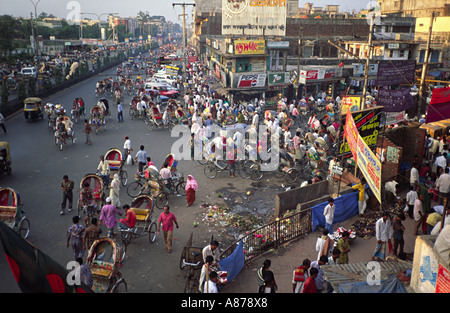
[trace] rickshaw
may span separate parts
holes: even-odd
[[[175,112],[175,116],[177,120],[180,125],[189,125],[189,121],[190,121],[185,115],[181,106],[178,106],[178,107]]]
[[[306,100],[305,99],[301,99],[299,103],[299,105],[300,113],[305,116],[306,114],[307,116],[308,110],[308,104]]]
[[[63,145],[67,143],[67,141],[71,141],[73,145],[74,144],[76,140],[75,133],[73,129],[73,124],[67,116],[62,116],[57,118],[55,134],[54,132],[55,142],[55,143],[59,148],[61,152],[63,148]],[[60,120],[64,125],[64,130],[65,131],[61,132],[58,130],[58,124]]]
[[[43,119],[43,112],[42,101],[40,98],[34,97],[29,97],[24,100],[24,113],[25,119],[30,120]]]
[[[97,97],[103,96],[105,92],[105,85],[104,81],[98,81],[96,85],[95,93]]]
[[[103,97],[98,100],[97,105],[101,107],[103,111],[103,116],[106,118],[108,115],[110,120],[112,119],[110,109],[108,100],[105,98]]]
[[[55,105],[51,103],[47,103],[44,108],[46,115],[47,113],[48,122],[48,126],[50,130],[54,131],[55,129],[56,124],[56,120]]]
[[[139,112],[137,108],[138,103],[141,101],[141,98],[137,96],[134,96],[131,101],[130,104],[129,115],[131,119],[135,118],[139,118],[140,116]]]
[[[127,292],[127,285],[119,269],[122,267],[122,263],[125,253],[124,249],[121,244],[114,240],[106,237],[102,237],[94,242],[91,247],[87,259],[87,263],[89,264],[93,278],[93,283],[92,290],[97,293],[118,293]]]
[[[3,174],[5,171],[8,175],[12,175],[11,160],[10,151],[8,142],[0,142],[0,174]]]
[[[127,79],[125,83],[125,85],[124,89],[130,97],[133,93],[134,87],[132,79]]]
[[[106,187],[104,183],[102,178],[95,174],[87,174],[81,179],[80,186],[79,197],[77,202],[78,216],[81,216],[81,211],[85,215],[90,218],[96,215],[101,209],[105,202],[106,192]],[[82,200],[82,195],[83,187],[85,183],[89,183],[89,188],[92,192],[93,198],[91,203],[83,205]]]
[[[73,106],[71,112],[71,116],[73,121],[76,123],[79,121],[82,115],[83,115],[85,119],[85,104],[83,99],[81,98],[75,98],[73,102]]]
[[[119,88],[119,87],[115,87],[117,88],[114,88],[114,96],[113,100],[115,104],[122,103],[124,98],[123,99],[123,94],[122,89]]]
[[[136,225],[132,228],[123,228],[119,227],[119,231],[121,234],[121,238],[125,245],[129,244],[133,238],[138,238],[144,236],[148,234],[149,238],[149,242],[152,243],[156,240],[157,234],[157,225],[156,221],[153,217],[153,211],[154,203],[152,198],[148,195],[140,195],[133,200],[130,205],[130,209],[135,212],[136,216]]]
[[[25,214],[25,211],[22,209],[23,203],[21,202],[19,193],[13,189],[8,187],[0,187],[0,221],[4,222],[8,226],[18,233],[21,237],[25,239],[28,237],[30,230],[30,223],[28,219]]]
[[[156,127],[161,129],[164,125],[163,121],[163,117],[157,106],[151,101],[149,103],[149,108],[147,109],[148,115],[147,113],[148,119],[144,118],[144,120],[149,130],[153,130]]]
[[[104,127],[102,128],[105,129],[104,112],[102,108],[98,105],[96,105],[92,107],[90,113],[90,124],[94,126],[95,128],[95,132],[97,135],[100,128],[100,127]]]
[[[116,148],[110,148],[105,155],[105,160],[107,160],[109,164],[110,170],[110,182],[113,178],[115,173],[119,176],[122,186],[126,186],[128,182],[128,174],[123,168],[125,161],[120,150]]]

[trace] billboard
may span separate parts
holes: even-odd
[[[376,86],[388,86],[392,85],[413,83],[415,78],[415,70],[416,62],[415,60],[401,61],[382,61],[378,64],[377,81]]]
[[[443,88],[437,88],[433,89],[430,103],[427,110],[426,123],[429,123],[446,119],[450,118],[450,87]]]
[[[269,73],[268,76],[268,85],[270,86],[274,86],[288,84],[290,83],[290,76],[289,72],[282,72],[278,73]]]
[[[248,35],[271,36],[285,36],[286,28],[287,0],[222,0],[222,35]]]
[[[348,109],[349,110],[352,112],[361,110],[361,96],[355,95],[357,96],[346,96],[342,97],[341,104],[341,114],[346,114]]]
[[[235,40],[234,43],[234,51],[235,55],[245,55],[264,54],[265,52],[265,40]]]
[[[324,80],[333,78],[338,77],[342,77],[342,67],[335,67],[331,68],[322,68],[310,70],[301,70],[300,72],[299,83],[303,84],[307,84],[309,82],[307,81],[320,80]]]
[[[237,88],[244,88],[259,87],[263,87],[265,86],[266,74],[249,74],[245,75],[240,75],[239,80],[237,86]]]
[[[381,87],[378,91],[378,95],[377,104],[380,106],[384,106],[384,111],[389,112],[399,112],[407,110],[414,106],[414,101],[412,96],[410,92],[410,88],[405,88],[394,90],[386,89]]]

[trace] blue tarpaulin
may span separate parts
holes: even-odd
[[[388,279],[382,281],[378,284],[369,285],[367,282],[358,282],[339,284],[339,293],[407,293],[406,289],[400,280],[395,276],[391,275]]]
[[[334,199],[335,209],[334,220],[334,224],[342,222],[358,214],[359,214],[358,207],[358,192],[353,192]],[[312,214],[313,232],[319,226],[325,227],[325,218],[323,214],[324,208],[328,205],[328,201],[315,206],[311,208],[312,210]]]
[[[231,255],[219,261],[220,266],[222,271],[227,271],[227,281],[229,282],[233,280],[239,273],[242,269],[244,265],[245,259],[242,240],[240,241],[237,247]]]

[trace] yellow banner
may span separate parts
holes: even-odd
[[[265,40],[235,40],[234,43],[234,50],[236,55],[243,55],[260,54],[264,54],[265,52]]]

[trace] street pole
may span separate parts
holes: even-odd
[[[182,6],[183,12],[182,17],[183,15],[183,65],[182,86],[184,93],[185,96],[187,92],[187,91],[184,85],[186,81],[186,77],[187,59],[186,48],[187,50],[186,26],[186,22],[185,15],[186,17],[185,10],[186,6],[195,6],[195,4],[193,3],[188,3],[182,2],[184,3],[172,3],[173,7],[178,6],[176,5]]]
[[[367,57],[365,66],[364,79],[363,96],[361,100],[361,109],[365,108],[366,101],[366,97],[368,81],[368,76],[370,65],[371,56],[372,52],[372,48],[373,32],[375,15],[372,15],[371,18],[370,28],[369,37],[369,49]]]
[[[40,1],[41,0],[37,0],[37,2],[35,2],[32,0],[29,1],[33,4],[35,13],[34,20],[35,35],[32,36],[34,36],[35,48],[35,54],[36,56],[40,55],[40,51],[38,37],[37,17],[37,6]]]
[[[428,63],[430,51],[431,41],[432,30],[434,19],[435,14],[433,11],[432,13],[428,35],[427,42],[424,59],[421,76],[421,79],[419,93],[419,106],[418,115],[419,115],[425,112],[424,107],[426,102],[424,98],[426,83],[425,79],[428,69]]]

